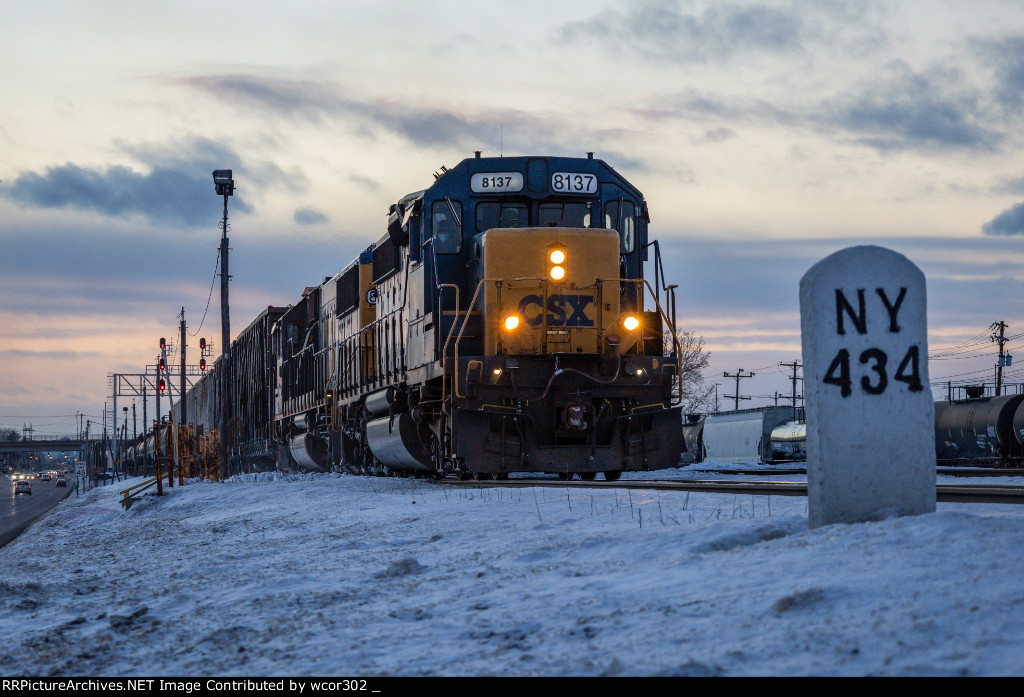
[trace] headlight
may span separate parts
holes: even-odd
[[[636,330],[640,324],[639,319],[633,316],[627,316],[623,321],[623,325],[627,330],[632,331]]]
[[[550,277],[554,280],[558,281],[563,279],[565,275],[565,269],[561,266],[554,266],[549,270]]]
[[[504,322],[504,326],[506,330],[510,331],[514,330],[519,326],[520,320],[518,316],[514,315],[510,315],[505,318]]]
[[[550,261],[555,264],[560,264],[564,262],[566,257],[565,253],[560,250],[553,250],[549,256]]]

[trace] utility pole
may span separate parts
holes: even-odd
[[[228,426],[231,415],[230,357],[230,329],[228,287],[230,277],[228,261],[229,243],[227,235],[228,229],[228,198],[233,194],[234,184],[231,170],[214,170],[213,175],[216,193],[223,196],[223,218],[220,226],[222,230],[221,249],[221,303],[222,325],[222,354],[220,380],[222,403],[220,444],[221,448],[220,480],[225,481],[228,475]]]
[[[145,431],[147,428],[148,423],[147,414],[147,398],[145,381],[143,381],[142,388],[143,425]],[[146,449],[144,446],[141,450],[143,454],[142,461],[143,459],[143,465],[142,472],[145,473],[146,463]]]
[[[998,330],[998,335],[994,333],[990,335],[990,340],[999,344],[999,359],[996,368],[996,378],[995,395],[1000,397],[1001,393],[1003,366],[1011,364],[1012,356],[1005,355],[1004,346],[1007,341],[1005,337],[1005,329],[1009,326],[1003,320],[990,325],[990,330]]]
[[[753,377],[756,373],[751,372],[747,375],[743,375],[744,369],[740,368],[736,374],[732,375],[726,372],[723,372],[723,377],[728,378],[734,378],[736,381],[736,393],[733,397],[735,406],[734,410],[738,411],[738,405],[741,400],[749,400],[752,398],[748,396],[741,397],[739,394],[739,381],[743,378]]]
[[[132,467],[134,475],[138,474],[137,469],[137,460],[140,449],[138,441],[137,421],[136,414],[136,404],[134,399],[132,405],[133,429],[133,441],[134,445]]]
[[[184,399],[186,392],[186,335],[185,308],[182,306],[180,328],[180,364],[181,368],[179,401],[181,412],[180,424],[187,424],[186,406]]]
[[[797,391],[796,387],[798,379],[797,374],[797,370],[803,366],[799,362],[795,360],[791,363],[780,363],[780,367],[789,367],[794,372],[791,378],[792,384],[792,396],[791,398],[793,410],[793,419],[796,420],[797,416]]]
[[[154,432],[153,434],[155,442],[159,443],[160,431],[159,427],[161,422],[160,401],[160,357],[158,356],[156,360],[156,364],[155,368],[156,378],[155,383],[157,387],[155,391],[155,409]]]

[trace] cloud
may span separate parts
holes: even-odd
[[[305,206],[295,210],[293,218],[296,223],[303,225],[311,225],[328,222],[328,217],[320,210],[313,206]]]
[[[821,113],[815,118],[841,127],[853,133],[862,143],[880,150],[925,149],[939,148],[994,149],[1003,139],[1003,135],[982,124],[988,123],[982,92],[967,85],[959,71],[934,68],[924,72],[914,72],[901,62],[889,65],[889,75],[874,81],[860,92],[850,92],[824,105]]]
[[[646,58],[677,63],[701,63],[726,60],[740,52],[789,52],[800,48],[804,21],[801,13],[760,4],[747,5],[715,4],[701,12],[694,13],[682,9],[677,1],[665,0],[633,4],[626,10],[607,10],[589,19],[567,23],[559,31],[559,39],[581,41],[585,40],[626,47]]]
[[[322,124],[348,120],[352,123],[354,132],[371,135],[380,130],[397,134],[420,146],[464,146],[468,143],[490,142],[499,131],[501,123],[516,119],[517,115],[508,111],[465,114],[447,107],[426,105],[420,100],[411,101],[386,98],[366,100],[351,97],[338,85],[326,82],[296,81],[247,75],[225,75],[221,76],[197,76],[178,79],[173,82],[203,91],[219,99],[233,102],[244,107],[257,107],[286,118]],[[519,114],[518,118],[532,120],[526,114]]]
[[[996,181],[991,187],[991,192],[1001,194],[1024,194],[1024,177],[1011,178],[1009,177],[1003,177]]]
[[[935,66],[917,73],[901,62],[893,62],[883,72],[864,84],[852,86],[825,100],[803,104],[795,103],[782,105],[761,99],[721,95],[693,89],[653,97],[648,107],[633,108],[629,111],[639,118],[654,121],[675,119],[704,124],[718,124],[695,144],[716,142],[735,135],[732,126],[740,124],[763,128],[810,131],[834,139],[845,139],[884,152],[912,150],[930,152],[952,149],[992,152],[1004,141],[1010,124],[1004,119],[994,118],[991,98],[968,83],[960,72]]]
[[[15,349],[2,349],[0,352],[0,358],[6,359],[25,358],[39,358],[59,360],[102,357],[106,354],[94,351],[81,351],[65,350],[61,351],[47,350],[39,351]]]
[[[240,169],[240,159],[232,150],[205,139],[194,139],[161,147],[123,145],[122,150],[142,162],[145,172],[123,165],[115,165],[104,168],[85,167],[71,162],[47,168],[42,172],[22,172],[7,186],[0,188],[0,194],[25,207],[90,211],[114,218],[141,216],[157,223],[196,226],[211,224],[211,211],[216,211],[211,174],[213,169],[225,167]],[[237,193],[231,206],[234,212],[251,212],[252,207]]]
[[[471,105],[454,106],[410,95],[400,99],[389,96],[366,98],[353,96],[337,83],[290,80],[252,75],[230,75],[196,76],[174,79],[171,83],[194,89],[247,110],[258,109],[261,114],[323,126],[344,126],[360,137],[373,138],[383,135],[397,136],[419,147],[470,150],[498,151],[503,139],[504,152],[565,154],[585,152],[592,143],[606,141],[608,134],[565,119],[557,115],[540,115],[516,109]],[[353,175],[353,181],[368,188],[379,186],[372,180]],[[630,165],[641,169],[645,164],[634,159]]]
[[[691,140],[696,145],[710,144],[722,142],[736,137],[736,133],[732,129],[723,127],[708,130],[702,137]]]
[[[997,84],[995,95],[1000,104],[1008,109],[1016,109],[1024,105],[1024,36],[1012,36],[997,40],[978,41],[974,44],[978,51],[993,69]]]
[[[351,174],[349,177],[350,181],[368,190],[377,190],[381,187],[379,182],[369,177],[362,176],[358,174]]]
[[[983,225],[981,230],[988,235],[1024,235],[1024,202],[1021,202],[1002,212],[997,216]]]

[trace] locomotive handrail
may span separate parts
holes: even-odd
[[[663,319],[671,328],[671,332],[673,340],[673,347],[676,357],[677,362],[681,362],[682,358],[681,353],[681,346],[678,340],[674,324],[670,321],[657,298],[655,298],[655,302],[657,310]],[[648,291],[654,296],[654,292],[646,279],[625,279],[621,278],[601,279],[599,277],[598,281],[608,281],[629,282],[639,285],[641,283],[647,286]],[[670,401],[670,406],[676,406],[682,403],[682,377],[681,370],[677,370],[677,384],[679,399]],[[642,308],[642,296],[641,298],[641,310]]]
[[[499,278],[485,278],[480,280],[470,302],[467,307],[472,308],[475,304],[481,289],[485,283],[492,282],[499,284],[507,282],[524,281],[540,281],[546,283],[547,279],[542,277],[522,277],[513,279]],[[461,399],[465,397],[459,393],[458,376],[459,369],[458,360],[459,348],[469,316],[467,312],[466,320],[464,319],[454,346],[454,359],[455,363],[454,380],[454,388],[455,396]],[[442,379],[442,401],[445,396],[444,383]],[[454,322],[448,336],[453,332],[455,323]]]

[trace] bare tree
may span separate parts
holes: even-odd
[[[9,442],[16,442],[21,440],[22,438],[21,434],[14,428],[7,427],[5,428],[0,428],[0,441]]]
[[[714,386],[705,384],[703,373],[707,368],[711,354],[705,347],[704,338],[693,331],[677,331],[676,337],[679,343],[679,365],[681,377],[682,403],[682,414],[688,414],[709,412],[712,408]],[[664,339],[667,354],[672,352],[673,348],[672,334],[666,330]],[[678,383],[673,389],[673,396],[678,398]]]

